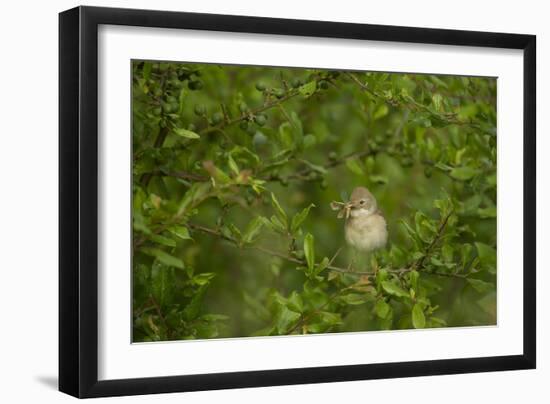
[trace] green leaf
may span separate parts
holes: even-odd
[[[175,235],[181,239],[184,240],[188,240],[192,239],[189,233],[189,231],[187,227],[183,226],[179,226],[175,225],[168,228],[168,231]]]
[[[139,250],[146,254],[154,257],[159,260],[163,264],[181,269],[184,269],[184,265],[181,260],[167,253],[162,250],[155,248],[144,247]]]
[[[453,203],[448,197],[444,199],[438,199],[434,200],[434,207],[441,211],[440,212],[441,217],[445,216],[452,210],[453,206]]]
[[[212,182],[213,186],[216,187],[218,183],[221,184],[228,184],[232,182],[231,177],[221,169],[215,165],[213,161],[209,160],[205,160],[203,163],[203,167],[208,173],[211,177],[213,181]]]
[[[279,136],[280,141],[284,147],[290,149],[294,149],[296,148],[296,144],[294,143],[294,139],[292,127],[290,123],[288,122],[284,122],[279,126],[278,130]]]
[[[234,174],[238,175],[240,174],[240,170],[237,164],[233,158],[231,154],[230,153],[227,157],[228,163],[229,168],[234,172]]]
[[[391,308],[389,304],[383,300],[381,299],[376,303],[375,308],[376,315],[380,318],[383,319],[387,318],[387,317],[390,312]]]
[[[231,149],[230,154],[233,158],[237,158],[241,160],[245,160],[249,165],[255,166],[260,163],[260,157],[256,154],[247,148],[243,146],[235,146]]]
[[[211,184],[208,182],[194,183],[185,194],[182,199],[179,206],[177,215],[180,216],[187,212],[193,208],[207,197],[211,187]]]
[[[418,236],[416,232],[407,221],[402,219],[400,222],[409,237],[413,240],[417,240],[418,238]]]
[[[441,112],[442,108],[442,96],[438,93],[432,95],[432,103],[436,111]]]
[[[208,284],[212,278],[216,277],[214,273],[208,273],[204,272],[194,276],[192,280],[195,284],[202,286]]]
[[[492,247],[486,244],[479,242],[475,243],[480,262],[483,266],[485,268],[489,270],[489,272],[494,273],[496,272],[496,265],[497,261],[496,256],[496,250]]]
[[[348,158],[346,161],[346,165],[349,170],[355,174],[360,175],[364,175],[364,171],[361,162],[358,158]]]
[[[300,94],[306,97],[310,97],[316,91],[317,85],[316,81],[311,81],[299,87],[298,90]]]
[[[150,62],[144,62],[143,67],[143,77],[145,80],[149,80],[151,72],[152,67],[152,63]]]
[[[387,184],[389,180],[389,179],[387,176],[383,175],[371,174],[373,175],[369,175],[369,177],[370,181],[371,181],[378,184]]]
[[[433,75],[429,76],[432,82],[438,86],[442,87],[446,89],[448,88],[448,86],[446,82],[445,82],[437,76],[436,75]]]
[[[388,114],[389,110],[389,109],[386,103],[383,103],[377,108],[373,115],[373,120],[377,120],[382,118]]]
[[[299,229],[301,225],[307,217],[311,208],[316,206],[314,204],[310,204],[309,206],[305,208],[300,212],[294,215],[294,216],[291,223],[291,232],[294,233]]]
[[[466,243],[461,245],[460,250],[461,261],[463,269],[465,269],[467,265],[470,261],[471,260],[472,252],[473,249],[471,244]]]
[[[456,167],[451,170],[450,175],[453,178],[458,180],[465,181],[469,180],[479,173],[479,170],[476,169],[469,166],[465,166],[461,167]]]
[[[494,285],[488,282],[483,281],[478,279],[470,278],[466,278],[467,282],[479,293],[483,293],[491,291],[495,289]]]
[[[315,258],[314,241],[314,237],[312,234],[308,233],[307,234],[304,239],[304,252],[308,266],[309,271],[312,272],[315,266]]]
[[[418,303],[413,306],[413,307],[411,315],[412,315],[412,321],[413,325],[416,329],[423,328],[425,327],[426,321],[424,313],[422,308]]]
[[[291,310],[285,306],[281,305],[278,311],[276,320],[276,324],[277,330],[279,334],[286,334],[290,329],[300,318],[300,314]]]
[[[418,291],[418,287],[419,273],[415,270],[414,270],[409,273],[409,278],[411,286],[415,291]]]
[[[172,239],[161,235],[153,234],[150,237],[151,240],[159,244],[164,245],[170,247],[176,247],[176,242]]]
[[[363,304],[372,299],[371,298],[371,297],[365,294],[353,293],[348,293],[348,294],[341,296],[340,299],[341,300],[345,303],[351,305],[358,305]]]
[[[318,314],[319,318],[325,323],[332,326],[337,325],[342,323],[342,321],[340,313],[335,313],[323,311],[319,313]]]
[[[194,320],[198,315],[200,311],[202,305],[202,301],[205,293],[207,289],[207,285],[202,285],[198,290],[193,296],[191,300],[188,304],[183,311],[184,317],[188,320]]]
[[[206,314],[202,316],[201,315],[200,319],[206,321],[211,322],[222,321],[226,321],[230,319],[230,317],[226,315],[220,314]]]
[[[291,295],[290,295],[288,299],[288,303],[287,307],[291,310],[298,313],[302,313],[304,309],[304,306],[303,301],[300,295],[295,291],[293,291]]]
[[[415,217],[415,222],[416,232],[420,239],[426,243],[432,242],[432,236],[436,230],[432,223],[430,221],[424,214],[420,212],[416,212]]]
[[[182,128],[173,128],[173,132],[179,136],[189,139],[199,139],[200,137],[201,136],[192,131]]]
[[[441,249],[441,253],[442,257],[445,262],[453,262],[454,256],[454,251],[453,247],[449,244],[444,244]]]
[[[398,285],[394,283],[391,281],[383,281],[381,284],[383,289],[389,294],[398,297],[410,297],[409,293],[407,292]]]
[[[158,304],[163,307],[168,304],[170,304],[174,295],[174,269],[163,265],[157,262],[153,264],[151,274],[151,291]]]
[[[496,218],[497,214],[497,211],[496,206],[492,206],[494,207],[479,208],[478,211],[479,216],[484,219],[487,218]]]
[[[285,212],[282,208],[279,202],[275,196],[272,192],[271,195],[272,204],[276,211],[277,215],[284,226],[286,229],[287,225],[287,216]]]
[[[389,275],[386,269],[380,269],[376,274],[376,276],[375,281],[379,291],[382,286],[382,282],[386,281],[387,280]]]
[[[446,321],[437,317],[435,317],[431,316],[429,320],[431,328],[432,327],[446,327],[447,325]]]
[[[227,226],[227,228],[228,228],[232,238],[239,241],[240,243],[242,240],[242,236],[241,232],[233,223],[229,223]]]
[[[319,173],[322,174],[326,174],[329,172],[328,171],[325,167],[312,163],[309,161],[305,159],[300,159],[301,163],[302,162],[314,171]]]
[[[287,231],[286,226],[276,215],[272,216],[270,220],[273,228],[280,233],[284,234]]]
[[[249,223],[242,237],[242,242],[245,243],[250,243],[254,241],[255,239],[259,234],[264,222],[262,217],[256,217]]]
[[[329,266],[330,261],[328,257],[324,257],[320,263],[316,266],[315,271],[315,275],[317,275],[319,274]]]

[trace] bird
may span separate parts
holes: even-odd
[[[350,199],[347,203],[337,202],[332,202],[331,207],[335,210],[339,210],[338,218],[345,217],[345,239],[348,245],[354,249],[355,255],[350,265],[350,269],[357,258],[357,252],[362,252],[368,256],[373,252],[386,246],[388,237],[387,224],[382,212],[378,208],[377,201],[373,194],[365,187],[359,186],[354,189],[351,195]]]
[[[352,193],[350,200],[345,206],[349,211],[345,224],[345,238],[347,243],[358,251],[369,253],[386,246],[388,236],[386,220],[378,208],[377,202],[375,196],[366,188],[361,186],[355,188]]]

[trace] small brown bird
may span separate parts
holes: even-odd
[[[340,202],[332,202],[330,205],[331,208],[338,211],[338,218],[346,218],[345,230],[346,242],[354,248],[355,252],[363,252],[368,254],[373,251],[384,247],[388,239],[388,231],[386,225],[386,220],[380,211],[374,197],[366,187],[357,187],[352,192],[350,201],[346,203]],[[352,262],[355,261],[356,255]]]
[[[357,187],[353,191],[349,202],[345,204],[343,208],[345,212],[346,221],[345,226],[345,237],[348,244],[361,252],[369,253],[375,250],[385,247],[388,237],[386,221],[378,208],[376,199],[368,189],[364,187]]]

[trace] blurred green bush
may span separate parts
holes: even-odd
[[[133,163],[133,338],[134,342],[206,338],[496,324],[496,80],[492,78],[383,73],[134,61],[132,65]],[[353,188],[360,185],[370,188],[387,220],[390,238],[387,248],[359,265],[349,267],[353,252],[345,245],[342,222],[330,208],[329,202],[345,200]]]

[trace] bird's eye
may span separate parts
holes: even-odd
[[[365,202],[365,200],[360,200],[360,204],[363,205]]]

